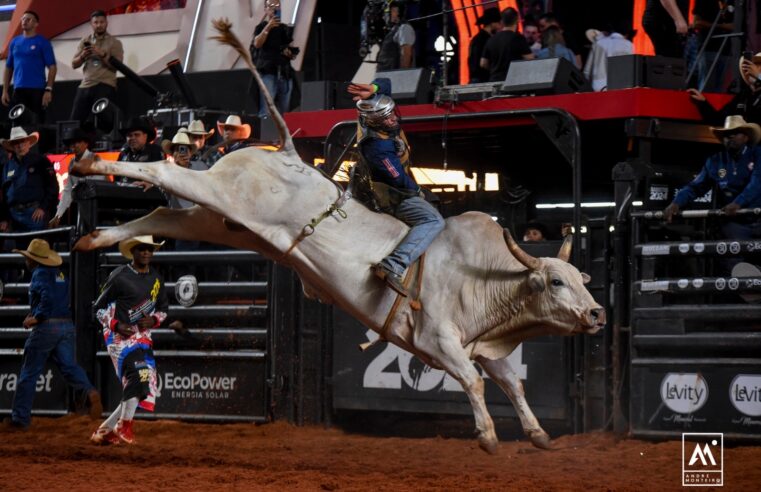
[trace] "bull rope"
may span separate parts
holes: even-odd
[[[409,305],[414,311],[418,311],[422,309],[420,299],[420,295],[422,291],[422,284],[425,253],[411,266],[403,280],[403,286],[407,290],[412,282],[413,277],[417,277],[417,296],[413,299],[409,300]],[[399,308],[404,297],[397,293],[395,300],[385,319],[383,326],[380,331],[378,338],[372,341],[359,344],[359,349],[363,352],[367,350],[371,347],[380,342],[387,341],[386,334]],[[416,272],[413,271],[417,268]]]

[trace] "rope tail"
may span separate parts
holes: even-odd
[[[219,34],[210,38],[235,49],[244,61],[253,75],[260,90],[264,95],[270,113],[277,127],[280,136],[281,146],[280,151],[287,153],[297,154],[289,131],[285,122],[281,115],[276,108],[272,98],[253,63],[249,52],[243,45],[236,35],[232,31],[232,24],[226,17],[212,20],[213,27]]]

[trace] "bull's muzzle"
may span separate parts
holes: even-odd
[[[605,327],[606,321],[606,312],[604,308],[597,306],[598,307],[591,308],[586,315],[586,332],[594,333]]]

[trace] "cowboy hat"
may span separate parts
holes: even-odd
[[[167,154],[172,154],[176,146],[184,145],[190,147],[194,149],[195,147],[191,141],[184,127],[180,128],[171,141],[166,139],[162,141],[161,146],[162,150]]]
[[[4,148],[10,152],[14,152],[13,146],[14,144],[24,140],[29,139],[31,142],[30,146],[35,145],[39,139],[39,132],[33,132],[29,135],[22,127],[18,126],[12,128],[8,139],[0,139],[0,143]]]
[[[748,80],[743,72],[742,67],[743,61],[746,59],[742,56],[738,60],[739,70],[741,76],[746,83],[751,86],[757,81],[754,80]],[[761,64],[761,51],[752,56],[751,60],[753,64],[757,64],[757,65]]]
[[[724,127],[711,127],[711,130],[720,141],[726,133],[743,132],[749,136],[751,145],[756,145],[761,139],[761,126],[755,123],[747,123],[741,115],[732,115],[726,117]]]
[[[156,130],[153,124],[145,118],[139,117],[134,117],[125,125],[119,131],[124,137],[131,132],[136,131],[142,131],[148,135],[147,142],[152,142],[156,137]]]
[[[239,116],[237,115],[231,115],[227,117],[224,123],[220,122],[217,122],[217,127],[221,135],[224,131],[225,127],[233,127],[237,129],[243,129],[243,135],[242,139],[249,139],[251,132],[251,126],[248,124],[243,124]]]
[[[148,245],[154,247],[154,251],[158,250],[163,245],[165,241],[158,243],[154,243],[152,235],[143,235],[141,236],[136,236],[132,238],[121,241],[118,247],[120,252],[126,259],[131,260],[133,259],[132,250],[134,247],[140,244]]]
[[[76,142],[87,142],[88,144],[92,144],[92,138],[91,134],[82,129],[83,128],[68,128],[64,130],[63,135],[62,142],[66,145],[70,145]]]
[[[26,250],[13,249],[13,253],[19,253],[34,262],[47,266],[60,266],[63,261],[61,257],[56,251],[52,250],[48,242],[42,239],[36,238],[30,242]]]
[[[484,10],[482,15],[477,19],[476,24],[479,25],[483,25],[490,24],[496,22],[500,22],[501,18],[499,9],[495,7],[491,7]]]
[[[213,128],[206,132],[203,122],[200,120],[192,120],[186,129],[182,127],[179,131],[187,133],[191,135],[203,136],[208,138],[213,135],[215,131]]]

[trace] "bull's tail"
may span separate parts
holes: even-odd
[[[212,21],[214,27],[220,35],[210,38],[218,41],[223,44],[227,44],[236,50],[248,66],[254,77],[260,90],[264,95],[270,113],[277,127],[280,136],[281,146],[280,150],[283,152],[296,154],[291,136],[286,124],[282,116],[278,111],[269,92],[263,82],[258,72],[253,63],[249,52],[243,45],[236,35],[231,31],[232,23],[226,18],[220,18]]]

